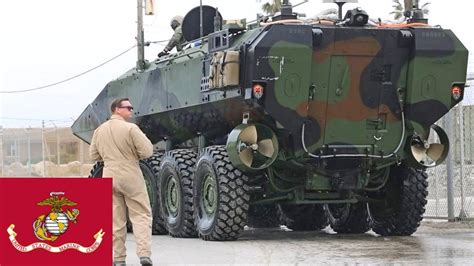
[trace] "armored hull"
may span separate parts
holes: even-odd
[[[94,130],[109,117],[109,105],[115,98],[128,97],[135,107],[134,121],[156,145],[158,152],[154,159],[153,177],[157,185],[156,223],[161,222],[172,235],[180,237],[199,235],[205,240],[235,240],[246,223],[247,213],[258,206],[275,215],[294,230],[316,230],[329,223],[339,233],[364,232],[371,227],[378,233],[409,235],[417,229],[426,203],[426,168],[440,164],[449,152],[449,142],[443,130],[433,124],[462,100],[467,68],[467,50],[450,30],[418,24],[405,24],[394,27],[374,26],[354,27],[316,23],[296,23],[292,20],[276,21],[251,28],[227,29],[211,33],[196,46],[149,63],[144,71],[132,69],[117,80],[110,82],[73,125],[73,133],[88,143]],[[421,201],[418,207],[406,210],[398,207],[408,200]],[[380,206],[393,206],[397,211],[393,213]],[[415,200],[412,192],[423,197]],[[430,132],[438,134],[437,138],[430,137]],[[304,214],[314,217],[308,222]],[[186,209],[178,209],[183,204],[188,204]],[[170,173],[167,167],[179,170]],[[180,198],[176,203],[169,199]]]
[[[406,122],[418,128],[419,134],[425,131],[459,101],[452,98],[452,86],[457,83],[464,84],[467,51],[450,31],[434,28],[396,29],[364,28],[346,28],[326,26],[296,25],[280,25],[276,24],[246,32],[234,37],[226,49],[241,51],[239,84],[234,88],[203,90],[201,80],[209,76],[210,55],[208,45],[186,50],[167,59],[150,63],[149,69],[142,73],[132,70],[119,79],[109,83],[73,126],[74,133],[85,141],[90,143],[92,131],[109,117],[108,106],[113,98],[128,96],[136,107],[135,118],[137,123],[155,143],[167,138],[177,144],[193,138],[198,134],[203,134],[211,140],[217,140],[228,134],[232,128],[242,123],[242,113],[249,112],[253,121],[262,122],[291,136],[293,145],[284,147],[298,152],[302,152],[301,125],[306,124],[305,141],[311,152],[331,146],[356,150],[358,145],[364,145],[363,149],[370,149],[370,154],[387,154],[395,149],[401,137],[401,110],[397,89],[402,89]],[[252,86],[255,82],[266,85],[263,98],[257,99],[252,95]]]

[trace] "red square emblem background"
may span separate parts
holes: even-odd
[[[0,266],[15,265],[111,265],[112,261],[112,178],[42,178],[0,178]],[[63,206],[62,211],[78,209],[79,213],[75,223],[69,221],[67,228],[55,241],[41,240],[35,236],[33,226],[36,219],[41,215],[48,216],[52,211],[52,206],[39,206],[38,203],[50,197],[50,192],[65,192],[62,196],[78,204],[74,206]],[[8,228],[11,224],[15,225],[14,230],[17,235],[16,239],[23,247],[39,242],[48,244],[55,247],[70,243],[75,243],[87,248],[95,243],[94,235],[102,229],[104,233],[101,245],[92,253],[83,253],[74,249],[70,249],[57,253],[53,253],[40,248],[27,252],[20,252],[13,245],[9,238]]]

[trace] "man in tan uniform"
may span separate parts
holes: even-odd
[[[113,239],[114,265],[125,265],[126,251],[125,243],[126,237],[126,209],[128,208],[129,216],[133,226],[133,231],[137,245],[137,254],[142,265],[152,265],[151,256],[151,241],[152,213],[144,179],[138,161],[150,157],[153,151],[153,145],[137,125],[126,121],[132,116],[133,108],[128,98],[114,100],[111,106],[112,116],[95,130],[90,147],[91,159],[104,162],[103,177],[113,177]]]

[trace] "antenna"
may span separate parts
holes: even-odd
[[[200,0],[200,37],[202,38],[204,34],[203,33],[203,13],[202,4],[202,0]]]
[[[222,28],[222,21],[220,17],[220,15],[218,11],[218,8],[217,7],[215,8],[216,10],[214,18],[214,31],[220,31]]]
[[[274,21],[290,19],[296,19],[297,17],[297,15],[293,13],[292,9],[292,5],[290,5],[288,0],[283,0],[280,12],[280,14],[273,17],[272,20]]]
[[[342,8],[344,4],[349,3],[358,3],[358,0],[323,0],[323,3],[334,3],[338,5],[338,17],[339,21],[342,21],[343,18],[342,13]]]

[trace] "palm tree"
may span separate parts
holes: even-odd
[[[399,0],[393,0],[393,5],[394,11],[390,12],[390,14],[394,14],[394,20],[398,20],[404,17],[405,12],[412,9],[414,1],[417,1],[415,0],[404,0],[404,4],[402,5]],[[429,14],[428,4],[429,6],[430,2],[425,2],[420,8],[425,16]]]
[[[266,13],[268,15],[273,15],[281,10],[282,2],[281,0],[274,0],[264,3],[262,6],[262,11]],[[256,0],[259,2],[261,2],[261,0]]]

